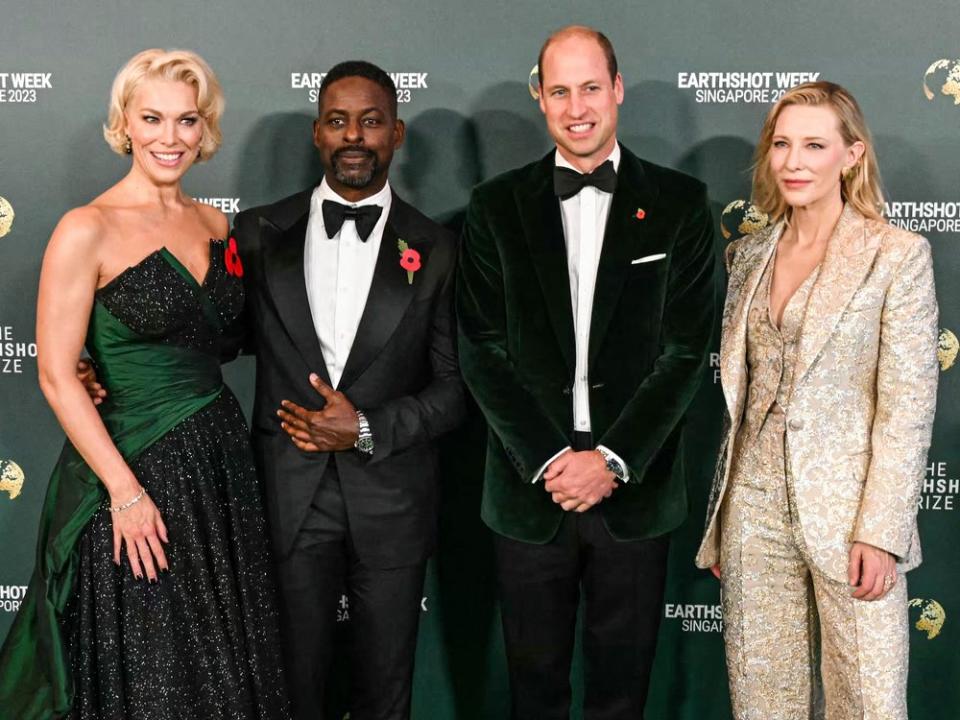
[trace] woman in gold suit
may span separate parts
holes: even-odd
[[[937,311],[930,247],[925,239],[886,223],[873,143],[858,104],[846,90],[831,82],[804,83],[786,93],[768,114],[757,146],[752,201],[773,221],[766,229],[731,243],[726,252],[729,285],[722,321],[721,376],[729,423],[712,492],[705,535],[697,555],[697,566],[711,569],[721,580],[725,643],[734,717],[740,720],[805,720],[814,714],[815,660],[819,657],[827,719],[899,720],[907,718],[908,615],[905,574],[922,560],[915,518],[931,435],[937,383]]]

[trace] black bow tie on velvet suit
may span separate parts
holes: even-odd
[[[383,210],[382,206],[376,205],[369,205],[354,207],[349,206],[330,200],[322,200],[322,211],[326,233],[331,240],[340,230],[345,220],[350,219],[354,220],[357,233],[361,242],[366,242],[374,228]]]
[[[569,168],[555,166],[553,172],[554,192],[562,201],[574,196],[586,186],[591,186],[608,193],[613,193],[616,188],[617,174],[612,161],[607,160],[590,173],[580,173]]]

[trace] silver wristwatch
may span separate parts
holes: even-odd
[[[356,412],[359,428],[358,437],[354,445],[355,449],[359,452],[366,455],[372,455],[374,448],[374,444],[372,432],[368,421],[365,415],[362,411],[358,410]]]
[[[625,474],[625,470],[619,461],[608,452],[603,449],[598,447],[597,450],[601,455],[605,461],[607,470],[613,473],[618,482],[624,482]]]

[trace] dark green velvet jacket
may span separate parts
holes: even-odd
[[[629,464],[630,480],[597,506],[613,536],[620,539],[650,538],[679,526],[688,511],[685,481],[678,459],[683,417],[698,388],[707,359],[714,314],[714,259],[712,222],[704,185],[695,179],[639,159],[621,146],[622,154],[597,273],[589,347],[590,414],[594,442],[610,448]],[[501,175],[475,188],[468,208],[459,261],[457,295],[461,371],[489,425],[482,518],[497,533],[526,542],[547,543],[556,533],[564,512],[532,477],[549,458],[572,443],[573,411],[571,388],[575,365],[575,336],[560,206],[552,187],[553,151],[538,162]],[[632,261],[665,252],[663,260],[639,263]]]

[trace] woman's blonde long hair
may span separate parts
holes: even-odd
[[[847,147],[858,141],[864,144],[865,150],[861,159],[841,180],[842,199],[866,217],[883,221],[884,200],[872,138],[858,103],[846,89],[834,83],[819,81],[802,84],[788,90],[769,111],[763,125],[754,158],[752,189],[752,202],[775,222],[783,218],[789,219],[789,207],[781,194],[769,163],[769,154],[778,118],[786,106],[797,105],[830,107],[837,117],[841,136]]]

